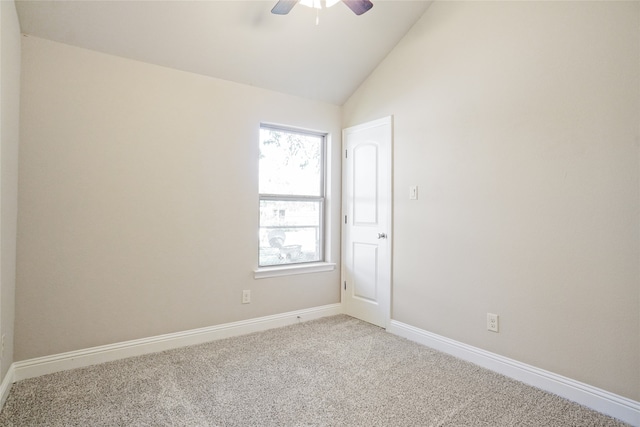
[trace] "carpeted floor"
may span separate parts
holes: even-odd
[[[381,329],[344,315],[340,315],[235,338],[43,376],[14,384],[0,417],[0,426],[452,426],[622,426],[626,424],[566,400],[388,333]]]

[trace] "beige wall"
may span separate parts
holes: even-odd
[[[13,360],[14,312],[14,304],[16,267],[17,187],[17,179],[19,132],[20,62],[20,30],[14,1],[0,1],[0,169],[0,336],[5,336],[5,346],[0,366],[0,382],[4,378]]]
[[[349,126],[391,114],[395,116],[394,185],[395,190],[393,319],[593,385],[635,400],[640,400],[639,154],[640,84],[640,2],[436,2],[344,107],[343,126]],[[486,331],[486,312],[500,314],[500,334]],[[419,201],[408,200],[408,186],[419,185]]]
[[[258,131],[261,121],[331,132],[333,148],[332,192],[339,201],[340,107],[89,51],[33,37],[23,37],[23,47],[18,249],[18,285],[16,297],[16,361],[90,347],[329,304],[340,301],[339,268],[333,272],[255,280],[252,273],[257,264],[258,197],[257,192]],[[332,231],[332,254],[339,258],[339,227]],[[241,305],[242,289],[252,290],[252,304]],[[340,203],[333,203],[331,217],[338,222]]]

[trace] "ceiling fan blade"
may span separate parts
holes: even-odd
[[[341,0],[357,15],[361,15],[369,10],[373,7],[373,3],[369,0]]]
[[[271,13],[281,15],[285,15],[289,13],[293,7],[297,4],[299,0],[279,0],[273,8],[272,7]]]

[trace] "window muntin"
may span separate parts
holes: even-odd
[[[324,169],[325,135],[317,134],[282,128],[262,125],[260,130],[259,190],[260,194],[259,257],[259,267],[285,265],[324,261]]]

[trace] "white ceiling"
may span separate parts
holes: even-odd
[[[428,8],[430,0],[373,0],[374,8],[358,17],[343,3],[319,11],[319,25],[315,25],[317,11],[298,4],[288,15],[280,16],[269,13],[276,0],[140,1],[49,0],[45,1],[21,0],[16,2],[22,32],[39,37],[115,55],[304,97],[342,105]]]

